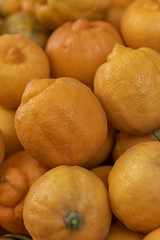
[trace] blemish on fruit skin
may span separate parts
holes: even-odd
[[[76,83],[66,79],[65,81],[70,84],[71,84],[77,88],[79,88],[79,87]]]
[[[89,145],[89,148],[92,149],[95,147],[93,145]]]
[[[70,144],[68,143],[65,144],[65,149],[68,148],[69,148]]]

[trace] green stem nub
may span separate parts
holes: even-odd
[[[160,140],[160,132],[159,134],[158,130],[154,130],[153,132],[154,136],[158,139],[159,142]]]
[[[82,214],[79,213],[75,211],[72,212],[71,211],[65,219],[65,223],[68,229],[69,228],[71,230],[75,230],[80,229],[83,225],[83,218]]]
[[[6,240],[8,239],[7,238],[11,238],[23,240],[33,240],[30,238],[22,235],[11,233],[10,234],[6,234],[1,237],[5,238],[6,238],[7,239]]]

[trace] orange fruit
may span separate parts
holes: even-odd
[[[120,25],[121,17],[123,13],[123,12],[128,5],[132,2],[134,1],[132,0],[113,0],[111,4],[107,10],[106,12],[105,19],[105,20],[109,22],[115,27],[119,30],[120,30]]]
[[[111,3],[112,0],[82,0],[84,1],[78,0],[74,1],[68,0],[59,2],[59,0],[42,1],[36,0],[35,1],[35,14],[39,21],[48,28],[52,30],[56,28],[61,25],[67,21],[74,21],[81,18],[86,18],[90,20],[98,20],[103,19],[107,8],[108,8]]]
[[[22,149],[23,148],[18,138],[16,133],[14,120],[15,118],[15,110],[8,109],[1,106],[0,107],[0,129],[3,135],[5,146],[5,157],[7,157],[12,154]],[[4,154],[2,149],[2,151],[2,157]]]
[[[23,210],[24,200],[28,192],[30,187],[36,179],[46,172],[49,169],[39,164],[37,160],[30,156],[26,151],[20,151],[15,153],[6,159],[5,160],[0,167],[0,226],[9,231],[15,233],[28,234],[23,222],[23,218],[22,214]]]
[[[28,13],[33,13],[34,15],[35,9],[35,1],[37,0],[21,0],[21,10]]]
[[[62,239],[68,240],[72,239],[77,240],[81,239],[94,240],[104,240],[108,233],[111,222],[111,213],[108,200],[107,190],[103,182],[92,172],[80,166],[68,166],[62,165],[57,167],[53,168],[37,179],[31,187],[28,193],[25,201],[23,215],[26,228],[33,239],[44,239],[48,240],[53,239],[59,240]]]
[[[160,226],[160,194],[158,190],[160,186],[159,176],[160,174],[160,170],[159,166],[160,162],[160,143],[156,141],[150,141],[137,144],[131,147],[124,153],[119,157],[113,166],[109,174],[108,182],[109,186],[109,198],[111,206],[112,211],[117,218],[128,228],[134,231],[140,232],[147,233],[151,231]]]
[[[144,234],[137,232],[131,230],[125,227],[120,221],[116,221],[116,222],[112,224],[109,232],[106,239],[104,240],[142,240],[144,236]]]
[[[5,143],[3,134],[1,130],[0,131],[0,165],[4,159],[5,155]]]
[[[135,50],[131,48],[118,44],[117,43],[109,55],[107,61],[100,66],[97,71],[94,80],[94,93],[99,99],[106,113],[108,119],[114,128],[122,132],[125,132],[133,135],[144,134],[152,131],[160,126],[160,116],[159,112],[160,104],[160,100],[159,96],[160,92],[160,53],[150,48],[140,48]]]
[[[107,161],[109,157],[111,154],[114,144],[115,137],[115,133],[116,133],[114,128],[113,128],[109,122],[108,123],[108,133],[105,141],[98,153],[92,158],[87,161],[87,162],[83,164],[83,166],[89,169],[96,167],[100,165],[106,161]]]
[[[102,165],[104,166],[99,166],[91,169],[91,173],[92,172],[98,176],[104,183],[107,188],[108,188],[108,176],[110,171],[112,167],[113,166],[106,165]]]
[[[21,0],[0,0],[0,16],[3,16],[4,17],[9,15],[20,10],[21,8]]]
[[[128,46],[133,48],[148,47],[155,49],[155,50],[160,52],[160,44],[159,46],[160,38],[160,32],[159,28],[160,22],[160,1],[158,0],[135,0],[125,9],[122,15],[120,25],[121,33],[126,44]]]
[[[46,46],[46,52],[50,62],[51,69],[51,73],[52,77],[70,77],[75,78],[92,88],[94,76],[98,67],[106,61],[108,55],[112,50],[116,42],[123,44],[121,37],[117,30],[110,24],[104,21],[90,21],[86,19],[78,19],[77,21],[65,23],[54,31],[53,31],[48,40]]]
[[[0,26],[0,34],[18,34],[28,38],[35,42],[38,45],[43,48],[45,47],[47,41],[50,34],[50,33],[37,19],[34,14],[29,13],[20,11],[6,17]]]
[[[150,133],[142,135],[131,135],[126,133],[120,132],[118,134],[117,132],[115,139],[115,144],[112,153],[113,160],[115,161],[130,147],[134,145],[142,142],[151,141],[158,141],[157,137],[153,134],[155,133]],[[160,130],[157,131],[160,133]]]
[[[160,228],[158,228],[154,230],[147,234],[143,239],[144,240],[159,240],[160,238]]]
[[[32,78],[39,77],[37,78],[49,77],[50,69],[48,59],[44,51],[36,44],[31,40],[27,38],[17,34],[5,34],[0,36],[0,46],[1,50],[0,53],[0,63],[1,67],[0,72],[1,79],[0,84],[1,91],[0,92],[0,104],[5,107],[15,109],[19,106],[21,99],[22,94],[28,81]]]
[[[22,100],[20,105],[16,112],[15,121],[15,126],[18,137],[24,148],[34,157],[43,164],[49,167],[53,167],[61,164],[72,165],[79,165],[83,164],[96,155],[105,141],[108,127],[105,113],[99,101],[90,89],[86,85],[75,79],[69,78],[59,78],[55,79],[32,79],[27,85],[22,97]]]

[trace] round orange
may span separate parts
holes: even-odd
[[[82,167],[76,166],[67,166],[61,165],[50,170],[35,181],[27,195],[24,206],[23,216],[25,225],[32,238],[37,240],[44,239],[48,240],[53,239],[59,240],[63,239],[67,240],[72,239],[77,240],[81,239],[94,240],[104,240],[108,233],[111,222],[111,213],[108,200],[108,195],[106,187],[100,178],[90,171]]]
[[[94,76],[98,67],[106,61],[108,55],[112,50],[116,42],[123,44],[123,41],[118,31],[110,24],[104,21],[90,21],[86,19],[79,19],[73,22],[68,22],[64,24],[55,30],[50,36],[47,42],[46,47],[46,52],[48,57],[50,61],[51,69],[51,73],[52,77],[72,77],[77,79],[92,88]]]
[[[22,97],[22,101],[16,112],[15,121],[16,132],[24,148],[41,163],[49,167],[53,167],[61,164],[72,165],[82,165],[97,154],[105,141],[107,135],[108,127],[106,116],[104,111],[99,101],[88,86],[75,79],[69,78],[58,78],[56,79],[32,79],[27,85]]]

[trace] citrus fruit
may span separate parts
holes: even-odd
[[[147,234],[143,239],[144,240],[159,240],[160,238],[160,228],[158,228],[154,230]]]
[[[104,240],[142,240],[144,236],[144,234],[133,231],[125,227],[120,221],[116,221],[116,222],[112,224],[109,232],[106,239]]]
[[[51,73],[52,77],[70,77],[75,78],[92,88],[93,86],[93,80],[97,69],[102,63],[106,61],[108,55],[112,50],[116,42],[123,43],[120,35],[116,29],[110,24],[104,21],[90,21],[86,19],[78,19],[77,21],[65,23],[54,31],[53,31],[48,40],[46,46],[46,53],[49,59],[51,68]]]
[[[5,17],[11,14],[20,10],[21,8],[21,0],[0,0],[0,16]]]
[[[120,25],[121,17],[123,13],[123,12],[128,5],[132,2],[134,1],[132,0],[113,0],[111,4],[107,10],[106,12],[105,19],[105,20],[109,22],[120,31]]]
[[[4,159],[5,155],[5,143],[3,134],[1,130],[0,131],[0,165]]]
[[[155,50],[160,52],[160,44],[159,46],[160,38],[160,31],[159,27],[160,23],[160,1],[158,0],[135,0],[125,9],[122,15],[120,25],[121,33],[126,44],[128,46],[133,48],[148,47],[155,49]]]
[[[24,148],[27,151],[39,161],[43,164],[49,167],[53,167],[61,164],[72,165],[80,165],[86,162],[94,156],[99,151],[106,139],[108,126],[105,113],[99,101],[90,89],[86,85],[75,79],[69,78],[59,78],[55,79],[32,79],[27,85],[22,97],[21,103],[16,112],[15,121],[16,132]]]
[[[61,25],[67,21],[74,21],[80,18],[86,18],[90,20],[98,20],[103,19],[107,8],[108,8],[111,3],[111,0],[68,0],[64,1],[54,0],[47,1],[35,0],[35,14],[38,19],[42,23],[48,28],[52,30]]]
[[[0,63],[1,67],[0,72],[1,79],[0,84],[1,91],[0,92],[0,105],[9,108],[16,109],[19,105],[21,100],[22,94],[28,81],[32,78],[38,77],[39,78],[48,77],[50,74],[50,69],[48,59],[44,51],[36,44],[31,40],[27,38],[17,34],[5,34],[0,36]]]
[[[37,179],[30,188],[25,201],[23,214],[25,226],[32,238],[37,240],[44,239],[48,240],[53,239],[59,240],[63,239],[67,240],[72,239],[77,240],[81,239],[94,240],[104,240],[108,233],[111,222],[111,213],[108,200],[108,196],[106,188],[103,182],[92,172],[80,166],[67,166],[61,165],[50,170]]]
[[[160,142],[154,141],[150,141],[137,144],[131,147],[124,153],[119,157],[113,166],[109,174],[108,182],[109,186],[109,198],[112,210],[115,216],[128,228],[134,231],[148,233],[156,228],[160,227],[160,195],[158,190],[160,185],[159,177],[160,173],[160,160]]]
[[[133,49],[117,43],[108,57],[107,61],[100,66],[97,71],[94,80],[94,93],[99,99],[106,113],[108,119],[115,129],[124,132],[135,135],[149,133],[160,126],[160,116],[159,114],[160,100],[159,96],[160,92],[160,53],[150,48],[143,47],[138,49]]]
[[[108,176],[110,171],[112,167],[113,166],[107,165],[101,165],[103,166],[99,166],[91,169],[91,173],[92,172],[98,176],[104,183],[107,188],[108,188]]]
[[[1,106],[0,107],[0,129],[3,135],[5,147],[5,157],[7,157],[12,154],[20,150],[22,150],[22,146],[18,138],[16,133],[14,121],[15,117],[15,110],[8,109]],[[2,155],[3,157],[3,154]]]
[[[87,162],[82,165],[83,166],[89,169],[96,167],[100,165],[106,161],[107,161],[110,155],[111,155],[115,140],[115,135],[116,131],[115,130],[108,121],[108,133],[105,141],[98,153],[92,158],[87,161]]]
[[[19,34],[30,39],[36,43],[38,45],[43,48],[45,48],[46,43],[50,34],[50,33],[37,19],[33,14],[25,12],[17,12],[13,14],[12,14],[5,18],[3,22],[0,26],[0,34]]]
[[[27,231],[24,226],[22,213],[23,211],[24,200],[28,191],[30,187],[36,179],[46,172],[48,169],[43,166],[36,160],[32,157],[25,151],[20,151],[13,154],[4,160],[0,168],[0,226],[9,231],[14,233],[27,234]]]
[[[115,144],[112,153],[113,160],[115,161],[130,147],[134,145],[142,142],[151,141],[159,141],[157,137],[153,134],[155,133],[151,133],[140,135],[133,135],[121,132],[120,132],[116,134],[115,139]],[[160,130],[157,131],[160,133]]]

